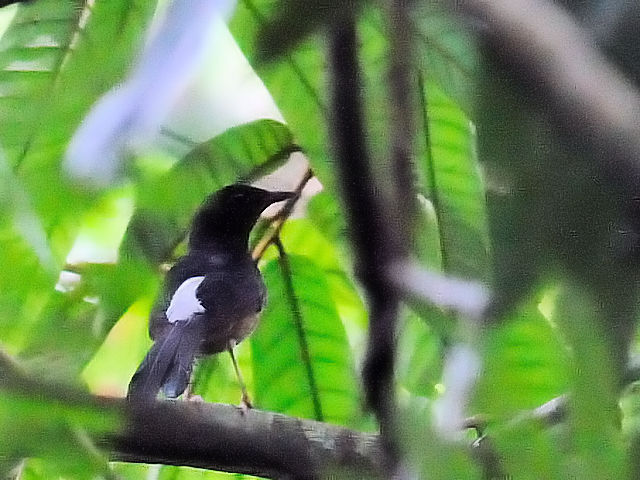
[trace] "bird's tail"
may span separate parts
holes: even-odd
[[[127,398],[133,401],[149,402],[154,400],[161,388],[167,397],[174,398],[180,395],[186,388],[189,381],[194,360],[200,346],[202,329],[202,318],[197,315],[186,321],[176,322],[164,337],[155,342],[129,383]]]

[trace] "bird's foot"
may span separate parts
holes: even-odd
[[[204,400],[202,396],[195,394],[191,394],[187,396],[186,397],[186,401],[190,402],[199,403],[204,403]]]
[[[243,414],[249,413],[247,412],[254,407],[248,395],[247,394],[243,394],[241,399],[240,406],[241,409]]]

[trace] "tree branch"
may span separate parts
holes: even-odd
[[[360,97],[362,93],[358,60],[355,22],[354,18],[345,18],[331,26],[329,36],[329,60],[332,78],[332,135],[343,204],[348,220],[353,248],[356,254],[355,271],[365,289],[369,307],[369,333],[367,349],[363,370],[363,380],[368,405],[372,408],[380,424],[385,456],[385,469],[388,475],[394,475],[400,463],[398,442],[394,416],[395,408],[393,379],[396,327],[399,301],[392,289],[388,288],[385,267],[394,260],[402,257],[404,251],[401,235],[393,228],[396,224],[385,207],[393,204],[388,199],[382,198],[387,190],[376,183],[371,170]]]
[[[295,190],[295,196],[287,200],[270,224],[270,230],[262,236],[255,246],[252,251],[252,257],[256,260],[261,258],[269,246],[277,240],[285,222],[290,216],[296,204],[299,200],[303,190],[307,184],[313,177],[313,171],[309,168],[299,183]]]
[[[252,409],[245,413],[241,408],[229,405],[175,401],[160,401],[143,408],[136,407],[128,410],[128,422],[123,432],[106,439],[106,445],[114,445],[114,459],[131,462],[171,464],[278,478],[313,479],[322,477],[335,469],[348,469],[362,478],[373,478],[378,468],[379,444],[377,435],[360,433],[336,426]]]
[[[415,178],[413,160],[413,150],[415,122],[414,96],[412,94],[417,86],[413,80],[415,71],[413,63],[413,45],[411,16],[416,13],[410,8],[413,2],[406,0],[386,0],[385,5],[389,43],[387,80],[389,89],[389,105],[390,117],[388,125],[391,138],[390,160],[394,177],[394,189],[393,216],[390,220],[394,223],[406,253],[412,243],[413,225],[417,212],[417,198],[415,190]]]
[[[348,471],[349,478],[376,478],[380,468],[380,448],[378,435],[358,432],[337,426],[253,409],[246,412],[237,406],[179,401],[159,401],[145,405],[133,404],[123,399],[94,396],[74,387],[46,382],[28,375],[10,357],[0,350],[0,393],[35,398],[34,408],[45,410],[51,407],[59,409],[61,404],[83,412],[87,415],[73,417],[73,425],[80,431],[87,431],[86,443],[92,442],[110,452],[113,460],[186,466],[278,478],[310,479],[323,478],[342,470]],[[104,431],[107,418],[124,420],[123,425]],[[96,418],[101,418],[99,434],[94,430]],[[59,422],[61,418],[53,416],[52,422]],[[26,451],[26,455],[39,453]]]
[[[92,442],[110,452],[113,460],[186,466],[276,478],[317,479],[345,470],[351,478],[376,478],[380,468],[381,449],[378,435],[358,432],[334,425],[254,409],[246,411],[239,407],[229,405],[180,401],[157,401],[144,405],[132,403],[124,399],[95,396],[77,388],[41,380],[29,375],[0,346],[0,394],[35,399],[34,407],[45,411],[52,406],[58,411],[61,404],[86,414],[72,417],[76,432],[86,429],[86,442]],[[107,419],[121,419],[125,422],[109,431]],[[102,418],[98,427],[101,433],[96,432],[95,418]],[[52,422],[60,422],[60,417],[54,415]],[[25,455],[39,453],[26,451]]]

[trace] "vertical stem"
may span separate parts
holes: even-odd
[[[412,240],[413,224],[417,209],[417,201],[415,193],[415,179],[413,161],[413,148],[415,123],[414,98],[416,87],[414,80],[412,29],[410,0],[385,0],[389,46],[387,80],[389,91],[389,110],[390,114],[389,129],[391,140],[390,159],[392,163],[394,178],[395,211],[392,213],[405,251],[409,249]]]
[[[360,71],[357,54],[357,43],[355,22],[353,18],[345,18],[333,25],[330,31],[330,65],[332,77],[332,134],[343,203],[349,222],[351,238],[356,257],[355,262],[356,273],[365,289],[370,311],[370,323],[367,350],[363,370],[363,381],[368,404],[378,419],[385,456],[384,461],[387,476],[393,476],[401,463],[396,429],[394,387],[394,366],[396,327],[399,304],[397,296],[387,283],[386,272],[388,264],[405,257],[404,235],[399,232],[397,219],[398,209],[392,199],[382,199],[381,192],[387,191],[377,184],[372,174],[367,146],[361,101]]]

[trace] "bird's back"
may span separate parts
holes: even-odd
[[[236,256],[191,252],[188,256],[182,257],[167,274],[164,290],[153,310],[150,319],[150,336],[156,341],[164,335],[172,326],[165,313],[176,290],[186,281],[194,277],[205,276],[198,288],[198,299],[204,308],[204,334],[200,353],[210,354],[226,350],[231,339],[238,343],[251,333],[256,326],[258,314],[264,305],[266,298],[266,289],[260,273],[250,255]]]

